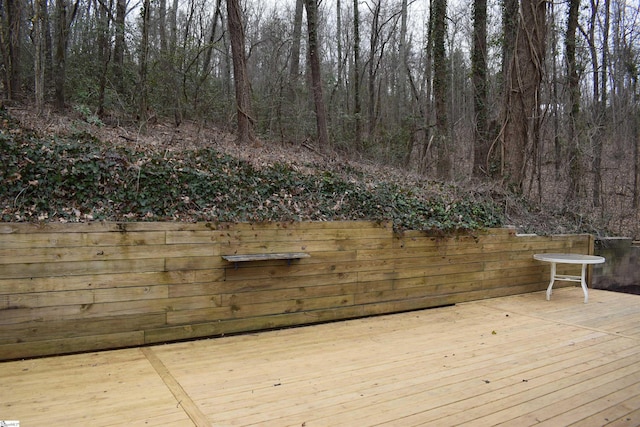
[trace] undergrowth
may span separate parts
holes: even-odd
[[[308,173],[299,172],[289,165],[279,163],[259,168],[211,148],[203,148],[178,152],[139,150],[124,146],[110,146],[87,134],[77,134],[70,137],[39,136],[18,127],[4,112],[0,136],[0,180],[3,184],[0,193],[1,220],[5,222],[21,222],[54,221],[65,222],[107,220],[114,221],[211,221],[228,222],[366,220],[391,222],[397,230],[425,230],[446,232],[502,226],[504,219],[500,210],[491,199],[478,200],[463,196],[455,198],[433,195],[425,198],[415,189],[390,182],[369,183],[345,178],[334,171],[318,170]]]

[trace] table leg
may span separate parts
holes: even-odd
[[[586,272],[587,264],[582,264],[581,281],[581,285],[583,290],[584,296],[584,303],[586,304],[588,301],[588,289],[586,283],[585,276],[586,278]]]
[[[555,262],[551,262],[550,282],[547,289],[546,294],[546,299],[549,301],[552,293],[552,289],[554,282],[556,274],[556,264]]]

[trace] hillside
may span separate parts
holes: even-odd
[[[158,123],[150,127],[143,136],[135,127],[106,125],[94,118],[75,112],[65,115],[49,114],[40,118],[26,107],[2,110],[0,140],[0,178],[4,184],[0,193],[1,220],[5,222],[148,221],[310,221],[355,220],[392,221],[397,230],[416,229],[441,232],[513,225],[521,232],[544,234],[578,232],[606,234],[576,213],[546,213],[490,182],[443,183],[364,160],[349,158],[334,152],[321,153],[308,143],[288,144],[266,141],[246,146],[238,145],[230,134],[195,123],[185,123],[178,128]]]

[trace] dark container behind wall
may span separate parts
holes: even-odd
[[[607,258],[604,264],[595,265],[593,270],[592,287],[596,289],[602,289],[635,294],[640,295],[640,245],[634,244],[631,238],[618,237],[600,238],[595,241],[595,254]]]

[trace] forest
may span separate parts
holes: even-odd
[[[539,206],[541,210],[563,213],[609,233],[640,238],[640,6],[637,0],[569,0],[558,2],[539,0],[350,0],[2,0],[0,38],[2,96],[4,104],[29,103],[40,116],[51,110],[70,111],[99,126],[135,126],[141,134],[160,120],[180,129],[188,121],[235,133],[239,145],[287,143],[397,168],[428,180],[478,187],[490,182]]]

